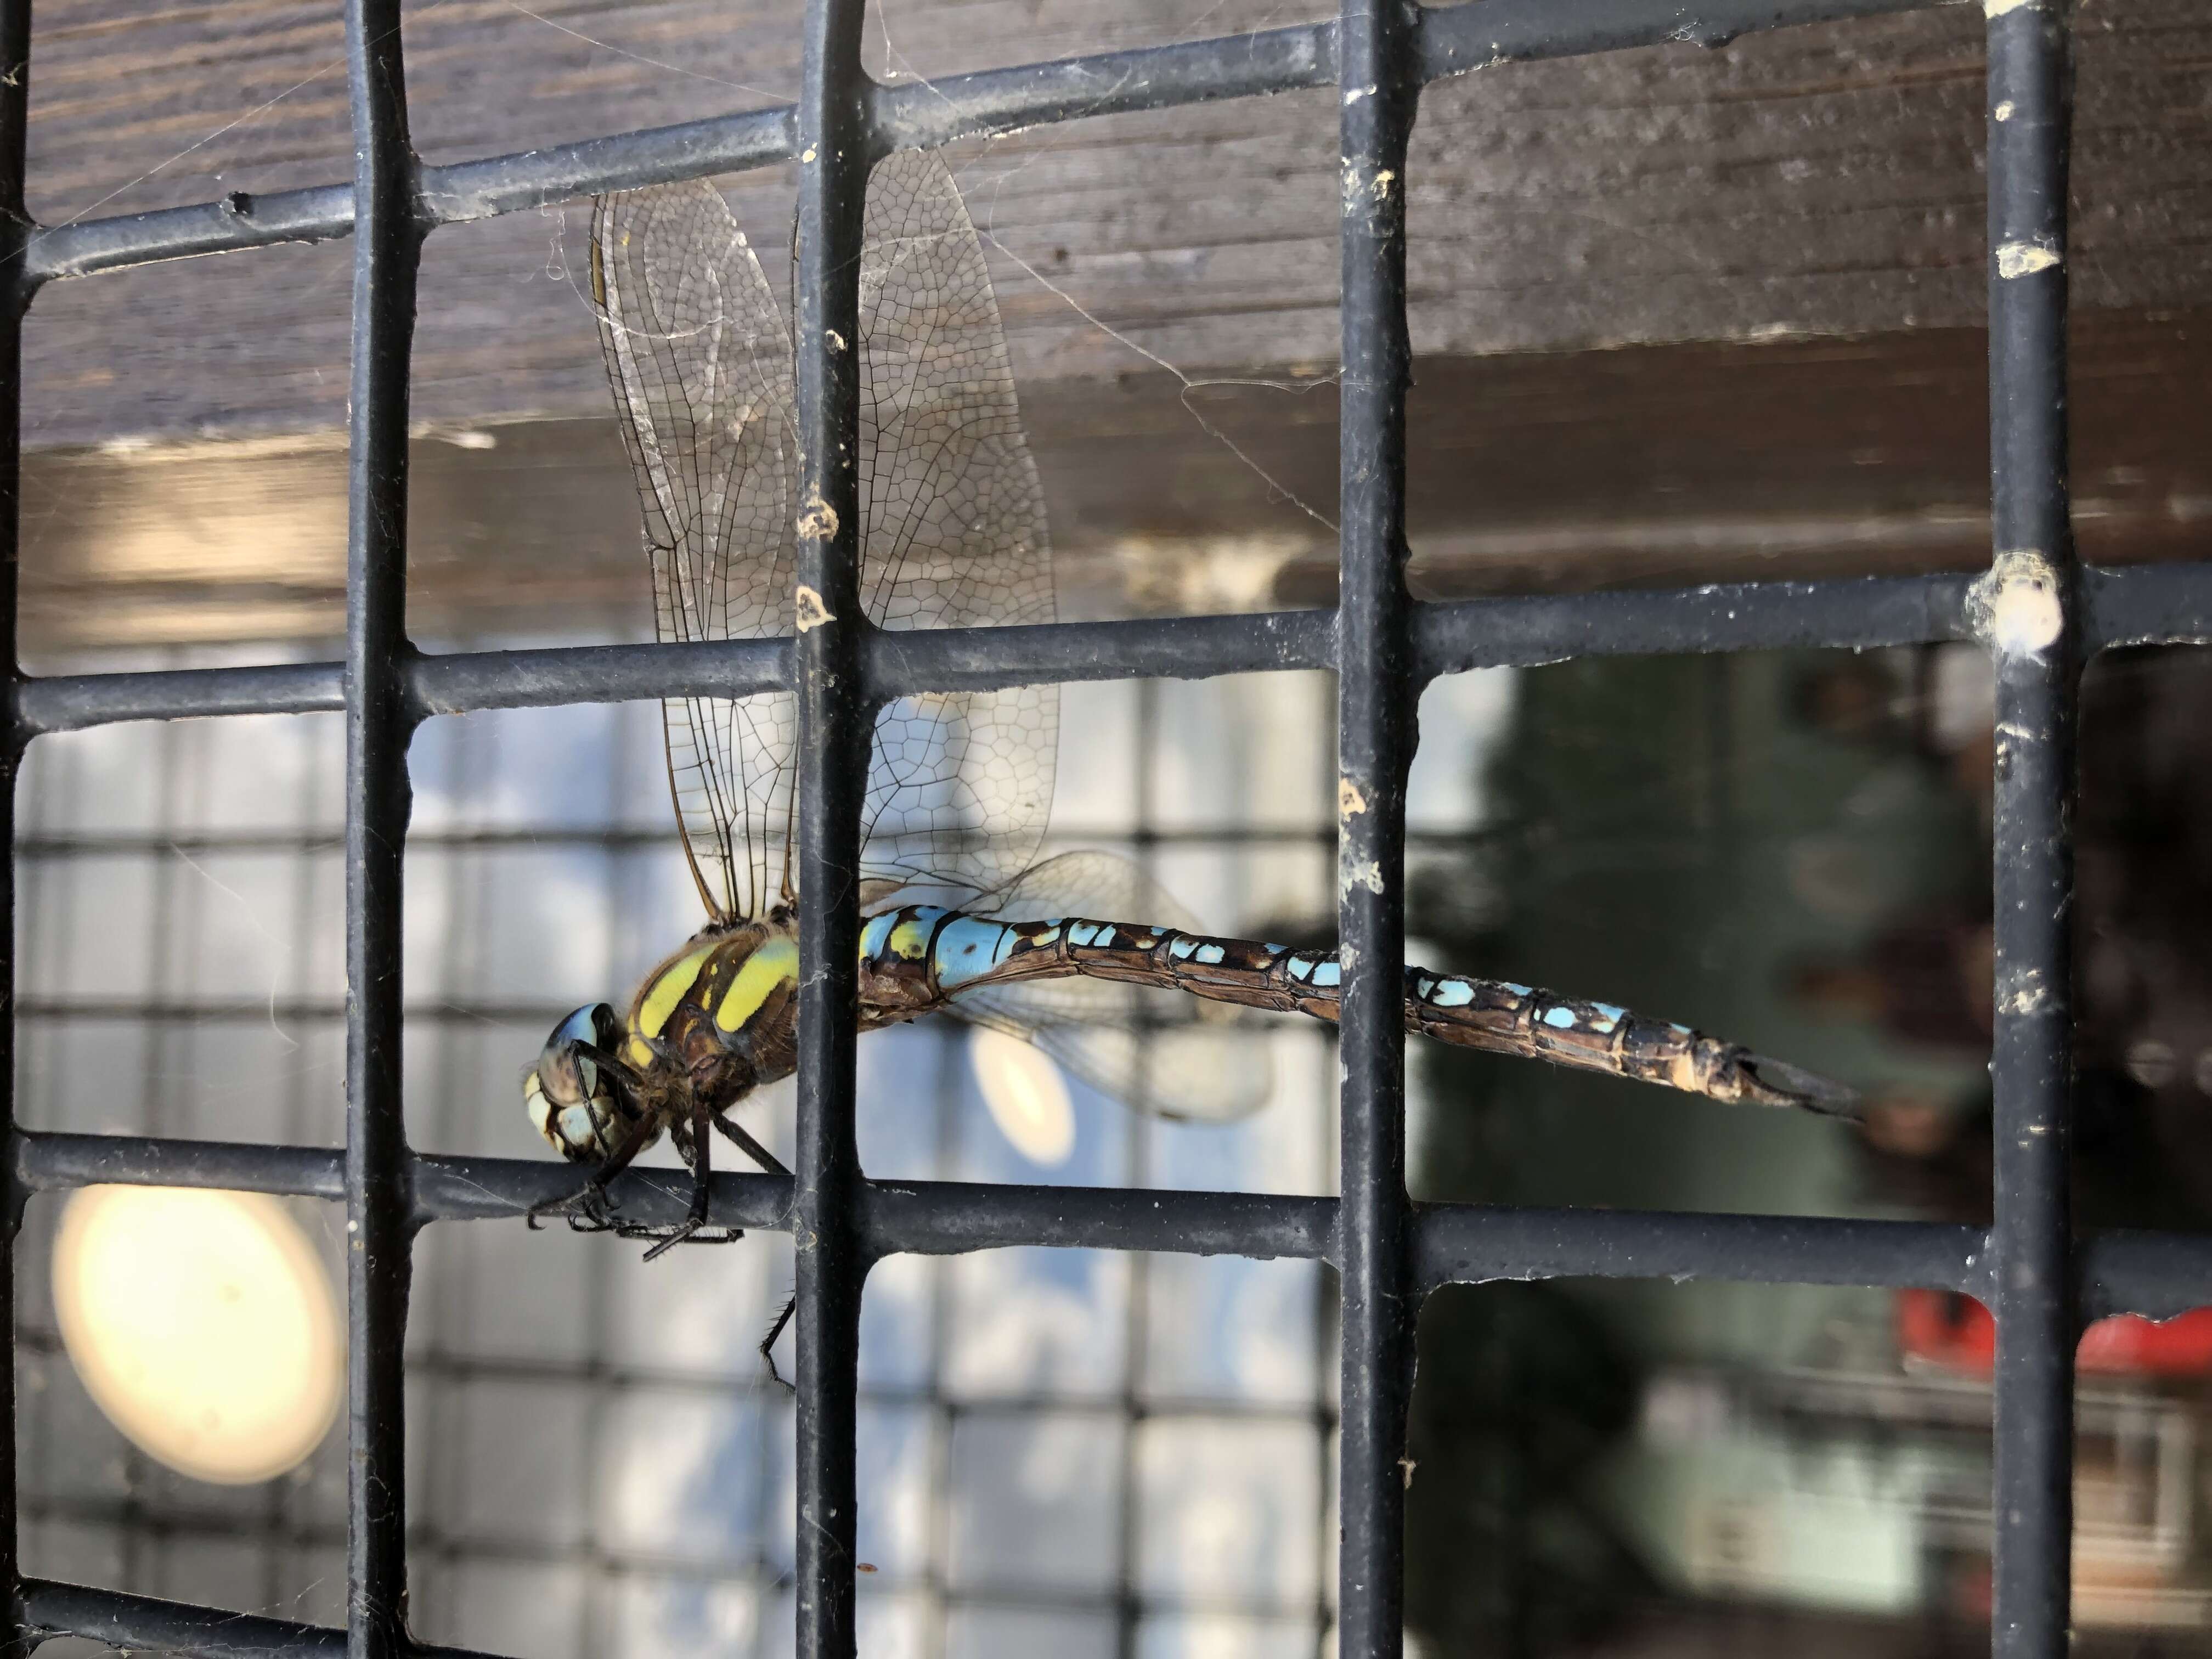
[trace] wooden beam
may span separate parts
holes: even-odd
[[[1422,359],[1409,418],[1414,582],[1431,596],[1777,575],[1972,567],[1987,560],[1984,340],[1979,331],[1923,329],[1872,337]],[[1261,608],[1328,602],[1333,580],[1336,400],[1327,381],[1303,393],[1242,386],[1194,392],[1158,374],[1024,387],[1024,406],[1048,501],[1068,615]],[[333,435],[107,447],[33,453],[25,463],[23,586],[27,635],[36,647],[329,635],[343,614],[343,453]],[[646,618],[635,499],[611,418],[599,416],[426,429],[415,445],[412,629],[425,641],[528,630],[635,636]],[[2212,377],[2212,307],[2158,319],[2085,313],[2075,323],[2076,514],[2083,556],[2093,562],[2205,556],[2212,525],[2212,423],[2195,392]]]

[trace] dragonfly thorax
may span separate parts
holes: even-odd
[[[795,1066],[798,956],[794,922],[782,915],[768,923],[716,924],[696,936],[645,976],[621,1020],[606,1004],[576,1011],[558,1024],[524,1080],[525,1103],[534,1127],[563,1158],[586,1163],[607,1158],[635,1133],[645,1134],[647,1146],[670,1129],[687,1146],[695,1111],[723,1112],[759,1085],[789,1074]]]
[[[795,1063],[798,951],[795,921],[780,913],[767,921],[717,925],[702,932],[647,975],[634,995],[626,1020],[620,1058],[640,1076],[645,1091],[664,1109],[679,1103],[662,1097],[680,1094],[683,1109],[699,1100],[718,1111],[757,1085],[789,1074]]]

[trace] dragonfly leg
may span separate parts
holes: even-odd
[[[792,1172],[749,1133],[721,1115],[714,1114],[710,1120],[714,1127],[723,1134],[769,1174],[789,1177]]]
[[[685,1222],[672,1229],[635,1227],[620,1229],[623,1237],[658,1240],[642,1258],[650,1262],[676,1245],[688,1241],[716,1243],[734,1242],[744,1236],[740,1229],[730,1228],[705,1232],[711,1193],[711,1141],[706,1128],[713,1115],[703,1104],[694,1105],[690,1133],[693,1194]]]
[[[766,1365],[771,1382],[794,1394],[796,1389],[781,1376],[773,1357],[774,1346],[795,1315],[796,1299],[794,1293],[789,1297],[759,1346],[758,1351]]]
[[[650,1117],[641,1117],[631,1126],[623,1142],[595,1168],[586,1187],[566,1198],[544,1200],[530,1208],[526,1218],[530,1228],[538,1229],[541,1217],[548,1213],[566,1212],[574,1231],[604,1231],[614,1225],[607,1191],[608,1183],[638,1156],[651,1139],[654,1126]]]
[[[769,1174],[788,1177],[791,1172],[755,1138],[739,1126],[717,1113],[710,1119],[715,1127]],[[773,1348],[795,1314],[796,1295],[790,1296],[757,1347],[772,1382],[794,1393],[795,1389],[781,1376],[774,1359]]]

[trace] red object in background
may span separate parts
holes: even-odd
[[[2108,1374],[2179,1376],[2212,1374],[2212,1308],[2196,1310],[2161,1322],[2131,1315],[2099,1320],[2086,1331],[2077,1349],[2076,1364],[2080,1370]],[[1988,1310],[1977,1300],[1956,1292],[1913,1289],[1897,1293],[1899,1339],[1905,1354],[1959,1371],[1985,1375],[1993,1370],[1996,1323]]]

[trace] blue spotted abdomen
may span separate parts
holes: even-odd
[[[910,905],[866,919],[860,939],[862,1000],[877,1021],[912,1018],[979,986],[1078,975],[1184,991],[1206,999],[1335,1022],[1340,1012],[1343,973],[1337,955],[1146,926],[1071,917],[1003,922],[935,907]],[[1447,1042],[1630,1077],[1724,1099],[1781,1105],[1806,1103],[1766,1085],[1747,1067],[1748,1052],[1675,1024],[1644,1018],[1614,1005],[1565,998],[1527,985],[1407,969],[1404,995],[1405,1028]]]

